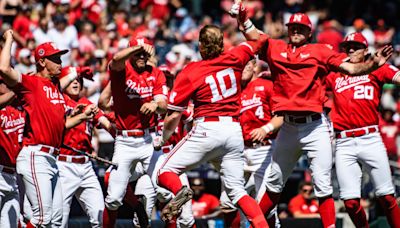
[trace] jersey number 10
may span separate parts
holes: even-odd
[[[206,83],[209,84],[212,95],[212,97],[211,102],[214,103],[223,99],[231,96],[237,93],[237,85],[236,78],[234,72],[232,68],[228,68],[221,71],[217,72],[215,77],[212,75],[206,77],[205,80]],[[226,84],[225,83],[225,79],[227,76],[231,83],[231,88],[227,88]],[[219,86],[220,90],[218,88]]]

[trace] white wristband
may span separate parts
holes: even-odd
[[[254,28],[255,30],[255,27],[250,19],[247,19],[244,23],[244,25],[243,23],[245,33],[247,33],[253,30]]]
[[[274,128],[275,129],[273,125],[270,123],[267,124],[261,127],[264,131],[266,131],[267,134],[271,132],[273,132]]]
[[[74,67],[70,67],[70,73],[68,74],[68,78],[70,82],[72,82],[76,79],[78,78],[78,74],[76,68]]]

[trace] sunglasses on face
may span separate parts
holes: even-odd
[[[352,50],[355,51],[362,49],[365,49],[365,46],[361,44],[355,43],[351,44],[349,44],[344,47],[345,52],[348,53]]]
[[[133,54],[134,57],[137,58],[149,58],[149,54],[146,52],[142,52],[144,51]]]
[[[54,63],[60,64],[62,63],[61,58],[61,56],[59,55],[55,55],[46,57],[45,58]]]
[[[305,193],[310,193],[314,190],[310,189],[302,189],[302,192]]]

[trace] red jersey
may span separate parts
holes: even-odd
[[[288,208],[289,212],[293,215],[296,212],[300,212],[304,214],[309,214],[318,213],[318,204],[316,200],[314,200],[314,199],[309,202],[308,202],[303,198],[301,194],[298,194],[298,195],[291,199],[289,203]]]
[[[182,116],[177,127],[174,132],[169,139],[164,145],[165,146],[171,145],[175,146],[186,134],[187,133],[184,127],[185,125],[186,124],[193,120],[193,113],[188,110],[184,110],[186,111],[182,112]],[[157,131],[161,136],[163,129],[164,125],[164,121],[165,115],[158,115],[158,120]]]
[[[271,119],[271,112],[270,103],[272,95],[273,89],[273,84],[269,79],[258,78],[254,80],[249,82],[246,87],[242,92],[241,97],[241,101],[240,122],[242,127],[243,135],[245,141],[249,140],[250,141],[252,140],[250,134],[251,131],[257,128],[259,128],[268,123]]]
[[[197,218],[202,216],[210,214],[219,207],[220,202],[219,202],[218,198],[213,195],[205,193],[203,193],[203,194],[198,200],[192,199],[192,208],[193,216]]]
[[[378,107],[380,99],[381,88],[384,83],[392,82],[394,78],[400,75],[399,71],[396,67],[386,64],[368,75],[356,76],[349,76],[338,73],[330,74],[327,80],[327,88],[333,91],[334,99],[334,106],[331,113],[331,117],[335,130],[341,131],[346,130],[364,127],[372,125],[378,125],[379,121],[378,114]]]
[[[240,94],[241,90],[240,85],[241,75],[244,68],[247,63],[265,40],[261,39],[258,42],[250,41],[243,43],[229,51],[225,52],[218,57],[210,60],[204,60],[188,64],[179,74],[177,77],[169,97],[168,109],[179,111],[184,111],[188,105],[189,100],[193,99],[194,109],[194,118],[209,116],[239,116],[240,106]]]
[[[380,133],[382,138],[382,140],[386,148],[387,152],[389,156],[393,157],[397,156],[397,143],[396,141],[397,137],[400,133],[400,128],[399,123],[393,122],[386,122],[383,120],[381,120],[379,126]]]
[[[267,62],[271,70],[274,82],[274,93],[272,99],[272,109],[274,112],[283,111],[308,111],[322,113],[325,94],[324,80],[330,70],[336,70],[346,57],[346,55],[338,53],[332,50],[326,44],[307,44],[300,47],[296,47],[281,40],[268,39],[267,51],[262,53],[261,59]]]
[[[0,165],[11,167],[16,167],[16,159],[18,155],[21,148],[22,139],[25,123],[25,113],[20,109],[15,108],[9,105],[4,108],[0,110],[0,119],[1,123],[0,136],[0,154],[1,152],[0,161]]]
[[[63,96],[60,92],[58,84],[56,85],[49,79],[33,75],[34,76],[22,75],[19,82],[15,88],[15,91],[22,97],[23,107],[26,112],[26,125],[24,133],[23,145],[34,145],[41,144],[51,146],[56,148],[60,148],[62,142],[64,127],[65,129],[65,107],[64,109],[65,102]]]
[[[156,115],[145,115],[140,112],[140,109],[143,104],[147,102],[151,102],[156,96],[162,96],[166,98],[168,91],[166,85],[166,80],[164,74],[157,68],[148,66],[147,70],[140,74],[137,73],[132,66],[129,61],[126,61],[124,70],[120,71],[116,71],[110,70],[111,78],[111,85],[113,100],[113,110],[115,111],[116,119],[116,126],[118,130],[144,129],[156,126]]]
[[[97,115],[92,120],[84,121],[76,126],[67,130],[66,130],[64,138],[64,144],[70,147],[86,152],[92,152],[93,148],[91,143],[93,127],[97,125],[99,118],[105,115],[100,110]],[[75,101],[66,95],[65,96],[66,105],[68,111],[72,111],[78,104],[82,104],[91,105],[92,103],[85,97],[80,98],[78,101]],[[81,154],[61,147],[60,154],[69,155],[83,155]]]

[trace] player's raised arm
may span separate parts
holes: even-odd
[[[343,62],[339,67],[339,71],[346,74],[351,75],[363,75],[368,74],[373,71],[377,69],[386,63],[388,59],[392,56],[393,52],[393,47],[390,45],[386,45],[386,46],[379,50],[374,54],[372,56],[370,59],[364,62],[358,63]]]
[[[100,95],[98,102],[98,107],[104,111],[111,111],[112,101],[112,95],[111,86],[111,82],[109,82],[103,90]]]
[[[14,40],[13,35],[13,31],[11,30],[7,30],[3,35],[5,42],[0,55],[0,73],[3,78],[4,82],[9,86],[11,87],[15,86],[18,82],[21,75],[19,72],[12,68],[10,64],[11,58],[11,47]]]
[[[109,65],[110,70],[119,71],[123,70],[125,67],[125,61],[133,54],[140,50],[145,50],[150,49],[145,46],[149,46],[147,44],[143,44],[143,46],[139,45],[132,46],[130,43],[129,47],[126,48],[116,53],[113,57]]]
[[[243,34],[247,40],[258,40],[260,36],[260,32],[258,30],[254,25],[250,19],[247,14],[247,9],[241,0],[236,0],[234,4],[232,6],[229,12],[231,16],[236,17],[239,25],[239,26],[244,29],[242,30]]]

